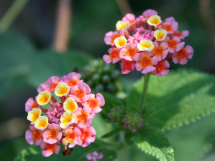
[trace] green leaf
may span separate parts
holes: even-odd
[[[215,116],[215,112],[211,115],[203,118],[202,119],[188,125],[187,125],[169,130],[165,132],[166,136],[168,137],[172,144],[172,146],[175,152],[175,160],[184,161],[195,161],[199,160],[205,156],[206,155],[207,156],[210,151],[214,151],[213,148],[215,141],[215,124],[214,120]]]
[[[105,147],[106,143],[103,142],[99,140],[96,140],[95,142],[84,148],[79,146],[75,146],[74,151],[69,155],[71,156],[63,156],[60,151],[60,153],[57,155],[53,154],[49,157],[47,158],[42,155],[41,152],[42,151],[40,147],[38,146],[32,146],[21,151],[21,153],[13,160],[16,161],[57,161],[61,160],[66,161],[86,161],[86,154],[96,151],[98,152],[102,152],[103,154],[103,159],[100,160],[103,161],[112,161],[116,158],[116,154],[114,150],[110,150]],[[62,151],[63,148],[61,148],[61,152]]]
[[[34,48],[30,41],[24,37],[16,33],[12,33],[8,32],[9,33],[0,34],[0,70],[0,87],[3,92],[0,93],[0,100],[1,100],[16,93],[25,89],[28,85],[26,81],[26,77],[29,71],[28,63],[30,56],[32,56],[35,49]]]
[[[215,111],[215,96],[215,77],[211,75],[189,70],[180,70],[176,72],[170,72],[167,76],[159,77],[155,76],[151,76],[149,83],[148,93],[146,101],[147,103],[147,112],[145,117],[145,121],[146,121],[151,125],[159,127],[163,130],[169,129],[180,125],[187,124]],[[137,107],[139,102],[140,97],[142,90],[143,82],[143,78],[135,84],[133,88],[130,92],[127,101],[127,108]]]
[[[76,68],[81,68],[85,66],[87,64],[91,57],[85,53],[78,51],[70,51],[66,53],[58,53],[54,51],[44,51],[31,57],[31,59],[29,63],[30,66],[29,83],[35,87],[37,87],[42,83],[46,81],[49,77],[53,76],[57,76],[61,77],[64,75],[66,75],[71,72]]]
[[[136,132],[132,138],[132,139],[136,144],[138,148],[139,148],[146,153],[151,155],[155,157],[161,161],[174,161],[174,154],[169,142],[166,136],[157,128],[146,127],[142,129],[141,129]]]

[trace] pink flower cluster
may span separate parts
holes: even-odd
[[[95,151],[96,152],[88,153],[86,156],[87,161],[95,161],[99,160],[103,158],[103,155],[100,151],[99,153]]]
[[[80,74],[73,72],[67,75],[66,75],[61,78],[54,76],[50,77],[45,83],[40,84],[37,90],[39,94],[34,101],[33,97],[28,99],[25,105],[25,109],[28,114],[27,119],[31,122],[30,129],[26,131],[25,136],[27,142],[31,145],[35,142],[36,145],[41,147],[42,153],[45,157],[49,157],[52,153],[58,154],[60,150],[60,145],[61,143],[65,146],[72,148],[76,145],[80,146],[85,147],[95,141],[95,137],[96,133],[95,129],[91,126],[93,119],[94,115],[102,110],[100,106],[104,106],[105,101],[101,93],[97,93],[96,96],[93,93],[92,95],[90,87],[81,80],[80,81],[81,76]]]
[[[135,69],[140,72],[144,74],[151,72],[152,74],[160,77],[168,74],[170,65],[168,60],[172,60],[176,64],[178,63],[182,65],[186,64],[188,60],[186,59],[191,59],[194,53],[193,48],[189,45],[185,46],[185,42],[180,41],[189,35],[189,31],[185,30],[181,32],[178,31],[178,22],[172,17],[166,18],[163,22],[157,12],[157,11],[151,9],[147,9],[141,16],[135,18],[135,15],[129,13],[124,16],[121,21],[116,22],[116,31],[111,31],[106,34],[104,40],[107,45],[111,45],[111,47],[108,51],[109,54],[105,54],[103,58],[106,63],[116,63],[121,60],[121,64],[122,74],[126,74]]]

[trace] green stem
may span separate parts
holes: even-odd
[[[121,148],[117,151],[117,159],[114,161],[130,161],[130,154],[131,150],[130,146],[127,145],[124,140],[124,132],[120,132],[119,135],[121,144]]]
[[[139,108],[137,109],[142,110],[144,109],[144,107],[147,94],[148,85],[150,76],[150,73],[148,73],[144,75],[144,80],[143,78],[144,82],[142,94],[140,99]]]
[[[11,25],[15,19],[19,14],[27,3],[29,1],[27,0],[15,0],[8,10],[0,21],[0,32],[5,32]]]

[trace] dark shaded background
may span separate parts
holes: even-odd
[[[185,40],[185,42],[193,47],[194,51],[194,55],[193,59],[188,61],[188,64],[184,66],[171,64],[171,70],[179,68],[190,68],[208,73],[215,74],[215,45],[214,37],[215,30],[214,26],[215,10],[215,1],[211,0],[211,2],[208,9],[205,5],[209,0],[154,0],[150,1],[136,0],[129,0],[130,5],[133,12],[137,17],[145,10],[150,8],[157,10],[162,19],[173,16],[179,24],[179,31],[185,30],[185,29],[190,31],[190,35]],[[103,40],[105,33],[115,29],[115,23],[124,16],[121,12],[115,0],[92,0],[88,1],[84,0],[73,0],[71,5],[72,9],[72,19],[69,40],[69,49],[76,49],[84,51],[96,58],[100,58],[106,53],[109,46],[106,45]],[[24,148],[28,144],[22,139],[28,125],[26,118],[26,114],[24,110],[24,105],[27,99],[36,95],[36,90],[30,86],[28,88],[10,95],[0,102],[0,154],[2,155],[8,151],[12,154],[6,159],[10,160],[16,156],[20,149]],[[53,43],[56,21],[57,8],[58,2],[55,0],[30,0],[26,6],[13,23],[10,29],[23,34],[31,40],[35,46],[37,50],[51,48]],[[0,0],[0,19],[12,3],[12,0]],[[137,78],[141,76],[138,72],[134,72],[127,75],[126,78]],[[0,89],[0,94],[5,92]],[[13,147],[8,146],[13,143]]]

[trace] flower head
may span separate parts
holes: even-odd
[[[61,82],[56,86],[55,91],[55,95],[59,97],[66,96],[67,96],[68,92],[69,94],[69,89],[70,89],[66,83],[62,82]]]
[[[82,145],[82,147],[86,147],[87,146],[91,143],[95,141],[95,137],[96,133],[95,129],[92,127],[88,127],[86,128],[80,129],[81,131],[80,141],[79,145]]]
[[[48,157],[54,153],[57,154],[60,152],[60,145],[59,147],[58,143],[52,144],[47,143],[43,141],[42,141],[40,145],[41,149],[43,149],[41,153],[42,153],[43,156]]]
[[[96,95],[96,99],[94,94],[90,94],[89,97],[88,101],[85,102],[84,105],[83,109],[92,113],[96,113],[101,112],[102,109],[99,107],[104,106],[105,102],[103,95],[99,93],[97,93]]]
[[[28,114],[27,118],[30,122],[31,120],[31,122],[33,125],[36,121],[41,115],[41,109],[39,108],[33,108],[32,110],[28,112]]]
[[[104,59],[106,63],[111,63],[111,61],[114,65],[116,63],[120,60],[120,56],[119,52],[120,50],[118,48],[114,47],[112,49],[111,47],[108,51],[109,55],[105,54],[103,57],[103,59]]]
[[[32,110],[34,108],[39,108],[39,106],[36,100],[35,102],[33,98],[29,98],[25,104],[25,111],[28,112]]]
[[[78,122],[77,126],[80,128],[85,128],[91,126],[93,119],[93,118],[95,114],[90,114],[89,111],[87,111],[81,108],[80,108],[76,110],[75,114],[77,117],[77,124]]]
[[[37,120],[35,122],[35,128],[40,129],[38,130],[43,130],[47,127],[49,123],[48,122],[48,117],[46,116],[39,116]]]
[[[161,20],[159,16],[158,15],[154,15],[150,17],[149,17],[147,21],[148,24],[152,26],[157,27],[161,22]]]
[[[65,111],[73,113],[71,112],[74,112],[78,107],[78,106],[73,97],[68,97],[63,104],[63,107]]]
[[[37,97],[37,103],[42,106],[43,106],[49,103],[49,102],[51,98],[51,93],[48,91],[42,91],[42,93],[41,91]]]
[[[119,36],[121,37],[117,37],[114,41],[114,43],[117,48],[121,48],[126,46],[127,40],[124,36]]]
[[[170,66],[169,62],[166,60],[161,60],[163,61],[159,61],[157,65],[153,66],[156,68],[155,70],[151,72],[154,76],[156,73],[158,77],[160,77],[164,75],[167,75],[169,73],[169,69],[168,69]]]
[[[31,145],[35,142],[36,145],[40,145],[41,142],[43,138],[42,135],[43,135],[43,131],[38,129],[31,125],[30,126],[30,130],[27,130],[25,134],[25,138],[27,142]]]
[[[45,142],[50,144],[54,144],[61,140],[62,136],[62,134],[60,126],[58,124],[52,123],[53,124],[49,124],[47,128],[43,134],[44,143]]]
[[[79,84],[72,87],[70,93],[73,95],[71,95],[75,100],[75,101],[84,103],[84,102],[88,100],[88,95],[91,91],[90,87],[86,84],[84,82],[80,82]]]
[[[70,127],[64,130],[64,132],[63,132],[65,137],[64,137],[62,141],[63,145],[65,145],[65,146],[69,144],[69,148],[73,148],[76,144],[80,144],[80,139],[81,133],[80,129],[76,127],[74,128],[73,129],[70,125]]]
[[[187,58],[190,59],[193,57],[193,52],[194,54],[193,48],[189,45],[188,45],[184,48],[185,47],[180,48],[182,49],[178,51],[172,55],[173,62],[176,64],[179,62],[179,64],[183,65],[187,63],[188,59],[187,61]]]
[[[71,114],[70,112],[66,112],[61,116],[60,121],[61,121],[60,126],[62,129],[65,129],[70,125],[74,123],[77,123],[77,118],[75,114]]]

